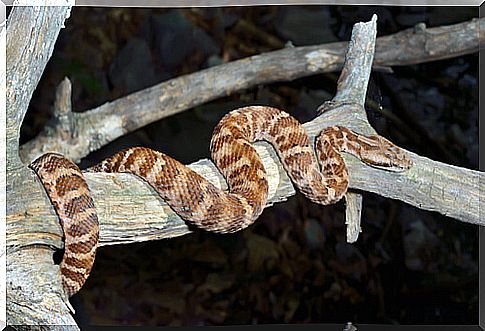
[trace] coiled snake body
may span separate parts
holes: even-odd
[[[412,165],[404,151],[380,136],[363,136],[343,127],[329,127],[319,134],[315,143],[316,158],[309,137],[299,122],[287,113],[275,108],[263,106],[251,106],[233,110],[223,118],[215,128],[210,145],[212,159],[227,181],[229,191],[223,191],[189,168],[163,153],[146,148],[136,147],[122,151],[87,170],[98,172],[128,172],[141,177],[156,190],[164,201],[183,219],[201,229],[221,233],[235,232],[245,228],[254,222],[261,213],[267,201],[268,193],[267,175],[262,162],[251,143],[258,140],[265,140],[273,145],[284,167],[292,181],[305,196],[314,202],[325,205],[337,202],[345,193],[348,187],[348,175],[344,161],[339,152],[343,151],[354,155],[370,165],[394,171],[403,171]],[[41,180],[58,214],[65,236],[65,252],[60,265],[63,286],[69,296],[77,292],[84,283],[92,267],[98,242],[98,222],[92,198],[79,168],[61,155],[48,152],[30,164]]]

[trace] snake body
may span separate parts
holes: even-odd
[[[394,171],[402,171],[411,167],[411,162],[404,151],[380,136],[363,136],[343,127],[335,126],[324,129],[316,138],[314,153],[310,140],[302,125],[286,112],[275,108],[263,106],[250,106],[237,109],[224,116],[214,130],[210,146],[212,159],[227,181],[228,191],[219,189],[197,173],[176,160],[160,152],[141,147],[135,147],[119,152],[89,169],[93,172],[128,172],[141,177],[156,190],[163,200],[185,221],[203,230],[220,233],[230,233],[244,229],[254,222],[262,212],[268,197],[268,180],[263,164],[251,143],[260,140],[265,140],[272,144],[291,180],[304,195],[314,202],[325,205],[337,202],[347,191],[349,179],[341,151],[352,154],[370,165]],[[91,269],[97,245],[99,228],[93,202],[89,194],[89,190],[78,167],[59,154],[48,153],[35,160],[31,165],[41,180],[58,214],[65,233],[65,253],[60,266],[64,287],[69,295],[76,293],[84,283]]]
[[[82,286],[86,280],[93,265],[99,237],[99,225],[95,207],[88,188],[80,169],[72,162],[59,154],[53,153],[47,153],[38,158],[31,164],[31,168],[35,171],[41,180],[52,202],[60,220],[64,233],[65,238],[64,242],[65,250],[60,266],[61,276],[63,287],[68,296],[75,294]]]

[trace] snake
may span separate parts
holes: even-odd
[[[272,145],[291,181],[305,197],[315,203],[327,205],[337,202],[346,194],[349,184],[349,175],[341,151],[353,155],[368,165],[392,171],[400,172],[411,168],[412,161],[405,151],[380,135],[362,135],[342,126],[331,126],[321,130],[313,143],[304,128],[297,120],[285,111],[269,106],[254,105],[236,109],[225,115],[215,127],[210,143],[211,158],[227,182],[227,190],[220,189],[193,170],[164,153],[144,147],[133,147],[123,150],[87,169],[86,172],[129,173],[140,177],[156,190],[160,196],[185,222],[202,230],[218,233],[231,233],[245,229],[254,222],[262,212],[268,199],[268,176],[261,159],[253,146],[254,142],[264,140]],[[50,152],[42,155],[29,165],[39,178],[58,216],[64,232],[64,252],[60,265],[62,284],[67,295],[71,296],[78,292],[88,277],[93,265],[99,238],[99,224],[93,199],[80,168],[61,154]]]

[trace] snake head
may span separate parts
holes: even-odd
[[[373,142],[369,148],[361,149],[360,154],[362,161],[371,166],[388,171],[398,172],[402,172],[410,169],[412,165],[412,161],[408,153],[404,150],[398,147],[386,139],[380,136],[371,136],[370,138]]]

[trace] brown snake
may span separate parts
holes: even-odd
[[[221,190],[194,171],[172,158],[160,152],[141,147],[133,147],[120,152],[87,170],[93,172],[127,172],[140,176],[157,191],[163,200],[185,221],[207,231],[222,233],[236,232],[247,227],[257,219],[266,204],[268,195],[268,183],[266,171],[261,160],[252,145],[254,141],[265,140],[273,145],[284,167],[292,181],[305,196],[314,202],[325,205],[334,203],[341,199],[348,187],[348,175],[344,161],[339,152],[347,152],[357,157],[367,164],[393,171],[402,171],[411,167],[411,161],[404,151],[380,136],[362,136],[346,128],[334,126],[325,129],[317,136],[315,144],[316,158],[309,138],[303,127],[297,120],[279,109],[263,106],[251,106],[233,110],[219,122],[214,131],[210,146],[212,159],[227,181],[229,191]],[[85,282],[92,267],[98,242],[99,228],[95,208],[87,185],[79,168],[61,155],[47,152],[30,165],[41,180],[58,214],[65,236],[65,251],[60,267],[63,285],[69,296],[75,294]]]

